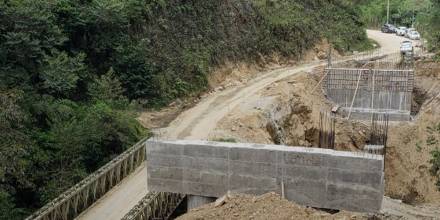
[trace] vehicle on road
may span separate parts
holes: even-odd
[[[406,55],[413,52],[414,49],[411,41],[410,41],[407,40],[402,42],[400,47],[400,51],[402,55]]]
[[[415,28],[408,28],[408,30],[407,28],[404,36],[408,38],[409,38],[409,33],[412,33],[410,32],[415,31]]]
[[[396,29],[394,25],[388,24],[384,24],[381,29],[382,32],[385,33],[395,33],[396,31]]]
[[[406,32],[407,28],[402,26],[402,27],[397,28],[396,31],[396,35],[400,36],[404,36]]]
[[[393,25],[390,25],[391,29],[391,32],[394,33],[397,31],[397,27]]]
[[[412,40],[420,40],[420,34],[416,31],[412,31],[408,34],[408,38]]]

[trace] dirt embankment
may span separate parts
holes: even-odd
[[[193,210],[185,215],[178,218],[180,220],[188,220],[229,219],[234,220],[243,219],[256,220],[277,219],[281,220],[288,219],[302,220],[303,219],[350,219],[354,220],[359,219],[369,219],[373,216],[369,216],[366,214],[358,214],[347,212],[340,212],[333,214],[311,208],[300,206],[281,198],[278,194],[271,193],[259,196],[241,195],[232,195],[223,199],[222,201],[218,200],[216,203],[212,203]]]
[[[257,62],[253,63],[244,62],[240,63],[226,61],[221,65],[213,69],[208,78],[209,87],[212,88],[211,91],[220,90],[230,87],[247,83],[258,75],[266,73],[265,71],[287,66],[293,66],[302,63],[308,63],[327,59],[327,55],[330,45],[327,40],[324,39],[311,49],[307,51],[300,57],[296,59],[292,59],[280,56],[279,54],[273,54],[272,56],[266,57],[260,56],[260,58]],[[333,56],[338,57],[342,56],[337,51],[333,51]]]
[[[435,185],[435,179],[430,175],[429,170],[431,166],[429,162],[431,158],[431,152],[437,146],[428,144],[427,140],[430,135],[428,131],[428,127],[440,122],[440,64],[431,62],[418,62],[416,70],[416,90],[415,88],[413,107],[420,111],[415,117],[415,121],[410,122],[395,124],[390,127],[386,163],[386,194],[393,198],[397,198],[409,203],[440,203],[440,194]]]
[[[197,104],[205,98],[215,93],[221,92],[230,88],[239,87],[247,84],[252,80],[263,75],[269,71],[275,71],[283,67],[296,65],[302,63],[309,63],[315,61],[325,60],[327,57],[327,53],[329,46],[328,40],[323,40],[307,52],[301,57],[297,59],[288,59],[277,54],[267,57],[260,56],[260,59],[252,63],[243,62],[239,63],[227,61],[217,67],[213,68],[208,78],[208,82],[209,86],[208,90],[203,93],[188,97],[182,100],[178,99],[170,104],[166,107],[159,110],[142,111],[138,119],[145,128],[154,129],[162,128],[167,126],[183,112]],[[339,58],[340,56],[335,50],[332,55]]]
[[[277,82],[267,87],[259,94],[259,98],[249,100],[231,111],[220,123],[217,129],[210,137],[212,140],[228,138],[243,142],[251,142],[275,144],[280,144],[292,146],[318,146],[319,138],[319,115],[321,111],[329,111],[333,107],[331,103],[326,100],[319,87],[315,87],[322,77],[322,68],[318,68],[310,72],[304,72]],[[356,122],[352,122],[342,119],[337,119],[336,128],[336,149],[353,151],[362,150],[368,139],[369,130],[367,126],[361,123]]]

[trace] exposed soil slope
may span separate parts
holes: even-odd
[[[440,64],[429,62],[418,62],[416,72],[416,85],[418,93],[415,98],[421,102],[420,111],[414,121],[410,122],[395,124],[390,128],[386,169],[386,193],[392,197],[401,199],[407,202],[414,203],[426,202],[433,203],[440,203],[440,194],[435,185],[435,181],[429,172],[431,155],[430,152],[435,149],[435,145],[430,145],[425,142],[429,135],[427,128],[435,122],[440,122]]]
[[[310,72],[303,72],[276,82],[262,90],[255,98],[246,100],[234,109],[225,117],[220,121],[219,125],[210,137],[211,140],[222,139],[234,139],[240,142],[265,143],[274,143],[292,146],[317,146],[319,141],[319,115],[321,111],[328,112],[332,108],[332,104],[326,100],[319,87],[316,86],[322,77],[322,68],[317,68]],[[369,130],[367,126],[361,123],[339,118],[336,125],[336,149],[356,151],[361,150],[368,140],[368,134]]]

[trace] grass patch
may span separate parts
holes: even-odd
[[[375,49],[380,47],[381,45],[376,41],[372,39],[368,38],[368,40],[360,43],[356,45],[355,44],[354,51],[356,51],[361,52]]]

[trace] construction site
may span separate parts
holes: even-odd
[[[237,65],[217,69],[211,80],[212,90],[187,107],[182,104],[173,105],[166,109],[142,114],[138,120],[154,129],[155,137],[144,140],[43,208],[28,219],[245,219],[440,219],[440,194],[435,185],[435,180],[429,173],[429,159],[433,146],[422,143],[428,136],[425,131],[440,115],[440,64],[432,62],[421,49],[410,56],[398,54],[399,36],[386,36],[376,31],[369,31],[369,37],[375,39],[382,47],[373,51],[342,56],[333,51],[327,43],[317,46],[304,60],[293,65],[273,62],[262,70],[255,66]]]

